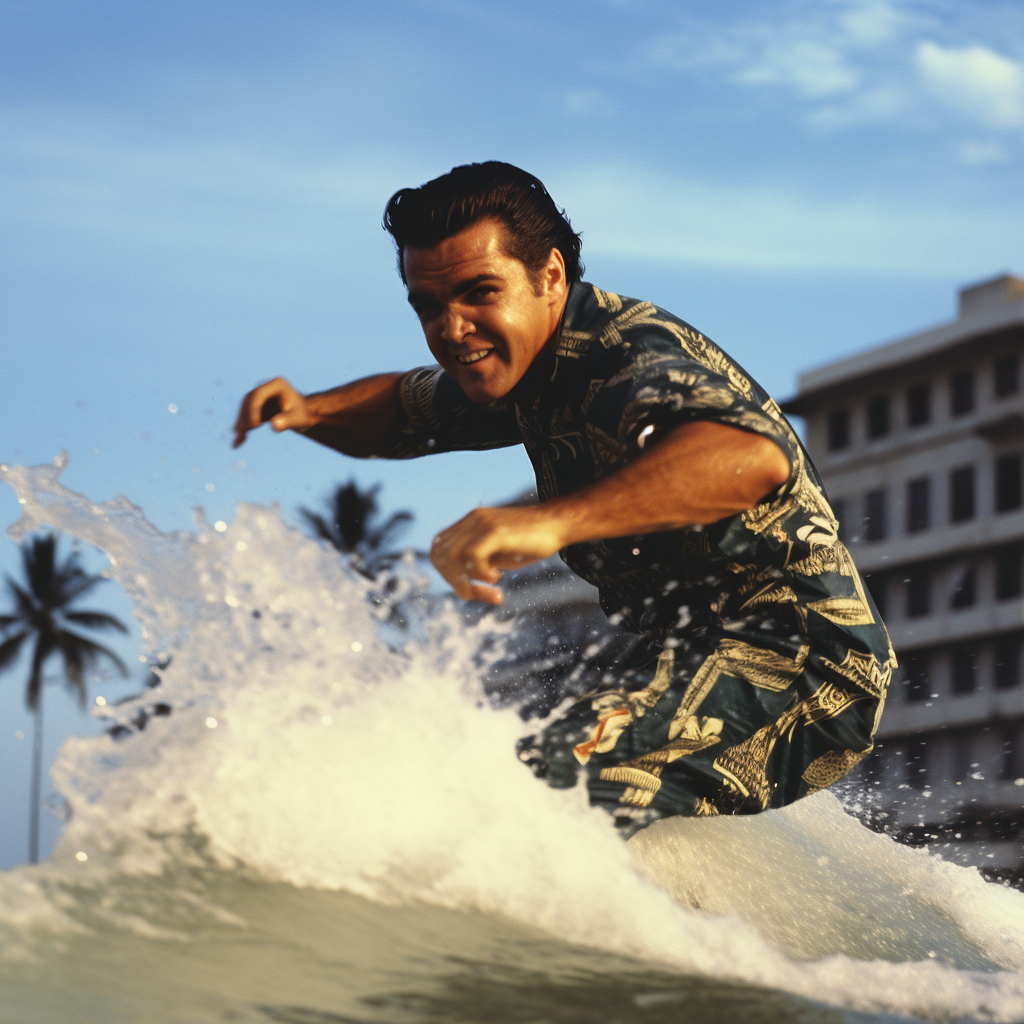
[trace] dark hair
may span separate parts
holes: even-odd
[[[585,269],[580,259],[581,236],[573,231],[565,211],[558,208],[539,179],[515,166],[499,161],[459,166],[417,188],[402,188],[389,199],[383,217],[383,228],[393,236],[397,250],[398,270],[405,283],[403,252],[404,246],[431,247],[485,218],[492,217],[502,222],[508,231],[507,255],[522,262],[532,277],[544,267],[553,247],[561,252],[565,264],[567,281],[579,281]]]

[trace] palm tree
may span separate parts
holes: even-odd
[[[127,667],[115,652],[68,627],[99,630],[112,629],[127,633],[127,627],[117,618],[105,612],[69,609],[72,603],[106,578],[87,574],[80,565],[77,553],[73,552],[59,565],[56,561],[57,536],[52,533],[30,539],[21,545],[25,582],[23,586],[7,575],[6,584],[15,604],[13,613],[0,615],[0,630],[7,634],[0,644],[0,671],[11,666],[30,637],[35,639],[25,697],[27,707],[35,716],[29,828],[29,862],[38,862],[38,844],[43,718],[42,694],[44,665],[51,655],[59,653],[63,660],[65,685],[77,694],[80,706],[84,708],[87,697],[85,673],[103,658],[112,662],[124,677],[128,674]]]
[[[338,486],[327,500],[328,517],[301,506],[299,511],[318,536],[348,556],[353,567],[371,579],[401,556],[391,549],[394,541],[413,519],[413,514],[405,510],[394,513],[382,524],[375,525],[378,515],[377,493],[381,487],[379,483],[364,491],[360,489],[353,479],[345,484]]]

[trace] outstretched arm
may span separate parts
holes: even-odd
[[[243,399],[236,422],[233,447],[240,447],[249,431],[259,426],[270,413],[268,422],[275,431],[295,430],[318,442],[350,456],[363,457],[386,454],[395,442],[405,421],[398,391],[402,373],[390,373],[364,378],[321,393],[302,395],[285,379],[277,378],[252,390]]]
[[[567,546],[584,541],[663,531],[716,521],[752,507],[789,478],[790,466],[785,453],[770,439],[718,423],[700,421],[674,428],[659,444],[613,474],[571,494],[533,506],[510,508],[478,508],[434,538],[431,560],[459,596],[499,604],[503,593],[494,585],[504,570],[518,568],[546,557]]]

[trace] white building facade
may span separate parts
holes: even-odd
[[[806,420],[807,448],[824,482],[844,538],[885,619],[901,666],[879,728],[877,752],[866,766],[878,818],[899,837],[1018,884],[1024,881],[1024,511],[1022,500],[1024,428],[1024,280],[1006,275],[961,290],[957,320],[800,375],[798,393],[782,407]]]

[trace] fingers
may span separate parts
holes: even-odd
[[[243,398],[234,428],[233,448],[238,448],[244,441],[248,432],[268,421],[274,430],[279,432],[292,428],[308,426],[304,398],[284,378],[277,378],[252,390]]]
[[[437,535],[434,539],[431,550],[431,561],[459,597],[499,604],[503,593],[494,585],[503,576],[503,571],[521,568],[556,551],[561,545],[556,535],[537,515],[536,511],[502,508],[477,508],[457,523]]]

